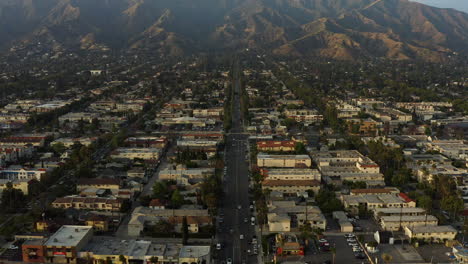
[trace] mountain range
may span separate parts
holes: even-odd
[[[441,61],[454,53],[468,53],[468,14],[451,9],[441,9],[406,0],[39,0],[0,0],[0,49],[7,51],[14,46],[40,45],[56,50],[78,49],[85,50],[104,50],[108,49],[139,50],[178,56],[198,51],[253,48],[283,56],[320,56],[338,59],[355,59],[361,57],[379,57],[397,60],[414,59]]]

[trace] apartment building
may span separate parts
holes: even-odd
[[[135,137],[131,137],[127,138],[124,142],[127,147],[136,148],[158,148],[163,149],[167,146],[168,142],[168,139],[164,136],[159,137],[149,136],[139,136]]]
[[[405,226],[404,230],[406,235],[411,239],[415,239],[422,240],[429,242],[442,242],[455,240],[455,238],[458,232],[455,228],[449,225],[443,225],[439,226],[413,226],[411,227]]]
[[[97,137],[81,137],[79,138],[61,138],[57,139],[52,142],[51,143],[52,146],[56,144],[62,144],[66,147],[69,148],[73,146],[78,143],[84,146],[88,146],[90,145],[97,140]]]
[[[299,227],[308,223],[311,227],[326,230],[326,219],[319,208],[316,206],[296,205],[294,201],[268,201],[268,213],[267,217],[268,221],[268,227],[270,232],[290,232],[295,230],[297,231]]]
[[[119,190],[121,186],[120,180],[119,179],[107,178],[82,178],[78,180],[77,185],[77,191],[81,192],[82,191],[89,188],[104,189],[106,189]]]
[[[257,166],[260,167],[286,168],[306,168],[310,167],[312,162],[311,158],[307,155],[271,155],[263,153],[259,153],[257,156]]]
[[[267,152],[271,151],[276,152],[290,152],[295,151],[296,142],[292,140],[285,140],[279,141],[281,140],[277,140],[275,141],[261,141],[257,142],[257,150],[261,152]]]
[[[65,209],[72,208],[79,210],[87,210],[106,211],[110,211],[118,212],[121,210],[123,199],[110,197],[109,198],[95,197],[66,196],[64,197],[55,199],[52,203],[52,207],[57,208]]]
[[[132,159],[153,160],[158,160],[161,154],[161,149],[157,148],[132,148],[120,147],[111,153],[111,158],[116,159],[127,159],[134,160]]]
[[[426,227],[435,228],[438,224],[438,220],[436,216],[430,215],[420,215],[418,216],[382,216],[380,219],[380,225],[383,230],[388,231],[398,231],[403,229],[407,227],[409,228],[420,227]]]
[[[286,109],[284,113],[287,118],[293,119],[297,121],[298,122],[303,123],[307,125],[312,124],[323,121],[323,115],[319,115],[317,110],[307,109]]]
[[[202,182],[206,178],[215,174],[215,168],[202,168],[180,169],[174,170],[167,168],[159,171],[159,180],[175,180],[179,186],[180,185],[185,186]]]
[[[9,167],[4,169],[0,168],[0,178],[4,179],[13,180],[26,180],[26,181],[35,179],[39,181],[46,177],[46,175],[48,171],[48,169],[42,168],[27,168],[19,166],[11,166]]]
[[[337,151],[332,151],[316,152],[310,153],[313,159],[322,175],[324,181],[329,184],[341,185],[343,181],[352,181],[350,182],[362,181],[366,183],[368,187],[379,186],[385,186],[384,181],[384,177],[380,170],[379,166],[374,161],[355,150],[339,150]]]
[[[359,214],[359,208],[372,211],[378,208],[397,208],[416,207],[416,202],[408,198],[405,194],[400,193],[401,194],[376,194],[354,195],[342,195],[341,199],[345,208],[349,211],[354,214]]]

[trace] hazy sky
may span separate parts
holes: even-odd
[[[454,8],[465,12],[468,13],[468,0],[411,0],[418,2],[438,7],[445,8]]]

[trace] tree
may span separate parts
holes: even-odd
[[[179,190],[175,190],[172,195],[171,198],[171,202],[173,206],[173,207],[178,208],[183,204],[184,200],[183,196],[181,195]]]
[[[119,260],[121,263],[122,264],[126,264],[127,262],[127,260],[124,255],[119,255]]]
[[[158,199],[166,198],[166,196],[168,193],[168,187],[165,181],[159,181],[155,183],[153,187],[153,198],[160,198]]]
[[[149,260],[152,264],[156,264],[159,260],[158,257],[154,256],[152,256]]]
[[[422,195],[416,198],[416,199],[418,207],[420,207],[424,209],[428,212],[429,212],[432,210],[432,206],[433,202],[431,197],[427,195]]]
[[[6,187],[3,191],[1,195],[1,200],[0,207],[2,211],[10,213],[15,212],[20,208],[24,208],[27,202],[26,197],[22,191],[18,189],[13,188],[13,184],[10,182],[8,182]]]
[[[449,196],[443,198],[441,202],[441,208],[448,211],[452,213],[453,216],[456,216],[459,211],[463,209],[464,203],[462,199],[458,197],[457,193]]]
[[[186,245],[188,241],[189,232],[188,229],[187,217],[185,216],[184,215],[182,225],[183,245]]]
[[[60,155],[64,153],[66,149],[65,145],[63,143],[59,142],[52,145],[52,147],[53,151]]]
[[[167,234],[173,232],[174,228],[172,224],[167,221],[163,220],[160,220],[154,225],[153,230],[155,233],[160,234]]]
[[[305,147],[304,143],[300,142],[297,142],[295,145],[295,151],[297,155],[306,154],[307,154],[307,151]]]

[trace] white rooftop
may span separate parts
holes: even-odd
[[[61,247],[65,246],[66,247],[73,247],[77,246],[82,239],[87,235],[92,232],[92,226],[83,226],[63,225],[60,229],[53,234],[45,243],[44,245],[50,247],[54,246]]]

